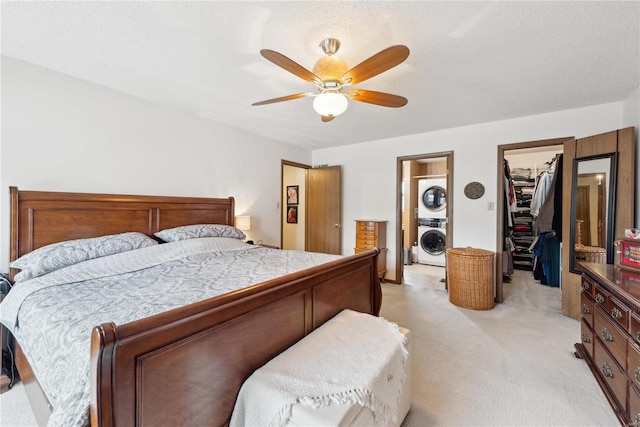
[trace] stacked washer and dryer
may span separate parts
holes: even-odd
[[[418,263],[439,266],[445,266],[447,210],[446,205],[447,194],[446,191],[446,177],[441,178],[427,178],[418,180],[418,237],[419,241],[418,246],[418,254],[417,259]]]

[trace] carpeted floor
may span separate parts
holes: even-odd
[[[511,281],[505,284],[505,302],[488,311],[477,311],[460,308],[450,303],[442,281],[443,269],[421,269],[408,268],[405,277],[406,285],[383,284],[382,316],[410,329],[412,334],[412,407],[402,427],[445,426],[617,426],[617,419],[584,362],[573,357],[573,345],[579,338],[579,322],[562,315],[560,290],[546,287],[534,281],[529,272],[517,271]],[[0,396],[0,427],[35,425],[22,385],[18,385]]]
[[[405,276],[406,287],[385,283],[381,315],[411,330],[413,358],[412,387],[412,406],[403,427],[440,426],[615,426],[620,424],[584,361],[573,357],[573,344],[579,340],[580,323],[561,314],[561,290],[539,285],[530,272],[516,270],[510,282],[505,282],[505,302],[488,311],[477,311],[460,308],[450,303],[443,283],[444,269],[412,269]]]

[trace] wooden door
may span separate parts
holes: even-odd
[[[622,237],[625,228],[629,228],[634,223],[635,201],[635,168],[636,156],[634,127],[632,127],[587,137],[565,143],[564,150],[563,182],[565,190],[563,194],[563,234],[562,257],[562,299],[563,313],[568,316],[579,320],[581,316],[581,275],[573,273],[568,269],[570,256],[571,204],[571,194],[574,158],[586,157],[596,155],[617,152],[618,156],[616,180],[616,186],[614,238]]]
[[[582,244],[585,246],[594,246],[591,241],[590,206],[590,200],[589,196],[590,186],[577,186],[576,211],[576,221],[582,221],[579,227],[580,232],[580,236],[578,236],[578,226],[576,229],[576,244]]]
[[[308,170],[307,179],[306,222],[306,251],[334,254],[342,254],[341,244],[342,240],[342,205],[341,166],[328,166],[330,167],[313,168]]]
[[[606,219],[607,197],[605,190],[605,185],[598,185],[598,209],[597,207],[598,214],[597,218],[598,242],[597,247],[606,247],[606,225],[605,227]]]

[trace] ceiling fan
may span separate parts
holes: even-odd
[[[406,105],[408,101],[404,97],[387,93],[358,89],[347,89],[348,86],[357,84],[369,79],[402,63],[409,55],[409,49],[402,45],[395,45],[381,51],[349,69],[345,61],[334,55],[340,47],[340,41],[334,38],[327,38],[321,42],[320,46],[326,55],[318,60],[315,64],[311,72],[287,57],[273,50],[263,49],[260,52],[262,56],[276,65],[313,84],[319,92],[315,93],[310,92],[294,94],[253,103],[252,105],[256,106],[309,97],[315,97],[313,104],[314,110],[320,114],[323,122],[327,122],[346,111],[348,104],[347,99],[388,107],[397,108]]]

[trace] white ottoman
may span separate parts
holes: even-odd
[[[233,427],[252,425],[304,426],[400,426],[409,410],[411,381],[410,334],[408,330],[384,319],[350,310],[344,310],[316,330],[254,372],[244,383],[238,396],[230,424]]]
[[[329,426],[370,427],[374,425],[374,416],[371,410],[359,404],[345,405],[335,405],[327,407],[315,408],[298,403],[293,406],[291,419],[289,421],[288,426],[303,427],[325,427]],[[400,331],[404,334],[407,339],[405,345],[409,355],[405,363],[405,368],[406,378],[403,384],[400,400],[398,407],[398,418],[396,423],[391,426],[400,427],[410,408],[410,395],[411,383],[410,379],[411,367],[410,331],[400,326]]]

